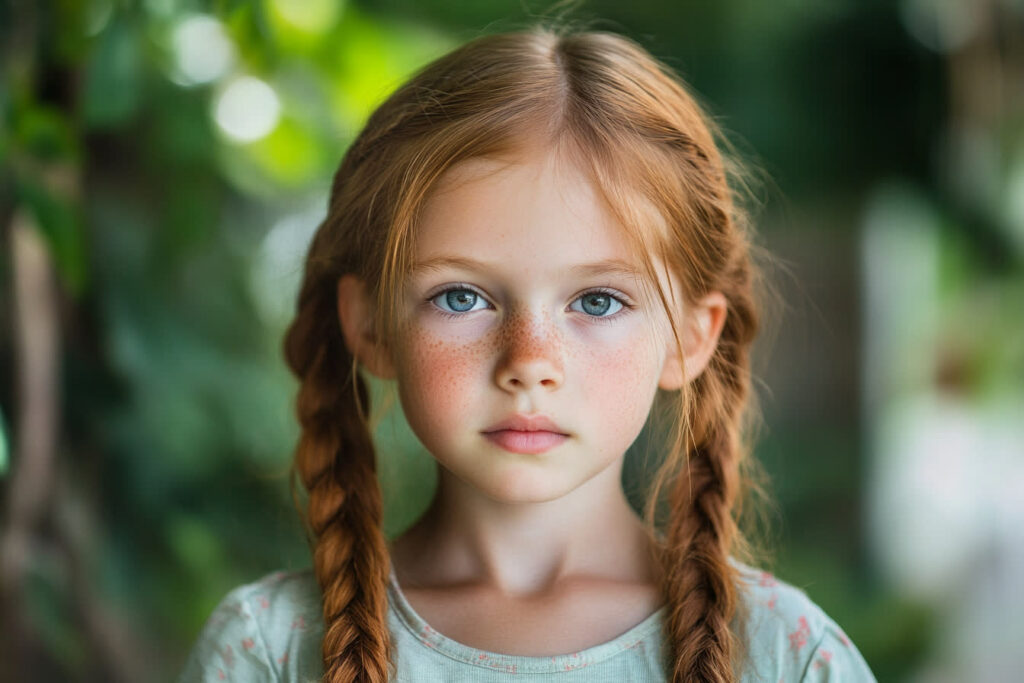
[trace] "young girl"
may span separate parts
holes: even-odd
[[[294,466],[308,492],[307,523],[315,541],[313,570],[275,573],[231,592],[213,613],[189,659],[181,681],[487,681],[503,679],[585,681],[873,681],[864,660],[839,628],[801,592],[732,558],[741,543],[735,520],[746,487],[741,421],[749,388],[749,350],[757,325],[748,243],[710,123],[678,80],[641,48],[622,37],[600,33],[564,34],[538,29],[477,39],[431,64],[381,105],[347,153],[335,177],[328,214],[310,246],[296,314],[285,343],[287,361],[302,383],[296,406],[302,429]],[[439,464],[438,492],[423,518],[392,543],[384,539],[365,372],[395,382],[408,424]],[[641,522],[626,500],[620,481],[624,455],[648,420],[670,420],[664,455]]]

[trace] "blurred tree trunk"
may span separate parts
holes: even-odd
[[[0,527],[0,680],[25,681],[69,680],[116,682],[143,680],[145,656],[131,628],[104,601],[93,580],[98,551],[97,493],[88,480],[77,479],[60,459],[65,433],[63,415],[62,348],[73,313],[86,309],[71,302],[61,284],[69,282],[67,239],[81,240],[79,221],[66,222],[79,213],[82,195],[78,101],[81,64],[69,65],[56,46],[59,30],[75,23],[73,6],[12,2],[1,15],[11,20],[0,28],[0,74],[11,97],[5,127],[4,167],[0,176],[0,236],[10,260],[10,351],[12,359],[12,457],[10,473],[2,488]],[[56,150],[23,120],[31,116],[77,139]],[[88,444],[73,444],[69,451],[88,458]],[[85,259],[84,253],[75,252],[72,258]]]
[[[58,372],[59,338],[53,268],[38,229],[24,209],[14,213],[10,231],[13,282],[14,340],[14,361],[18,407],[12,475],[7,483],[5,525],[0,543],[0,614],[3,620],[4,669],[12,680],[39,680],[48,665],[36,629],[29,621],[27,605],[28,577],[34,555],[39,552],[37,534],[51,502],[54,474],[55,447],[59,430]]]

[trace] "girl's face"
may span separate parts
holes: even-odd
[[[662,309],[644,302],[640,276],[632,273],[623,229],[605,208],[588,178],[562,156],[536,149],[510,160],[474,159],[453,167],[425,205],[416,234],[415,265],[402,310],[407,330],[391,349],[403,410],[415,434],[443,467],[495,500],[507,502],[541,502],[564,496],[619,460],[642,429],[661,378],[671,336]],[[546,417],[557,433],[526,435],[514,430],[488,434],[515,416]]]

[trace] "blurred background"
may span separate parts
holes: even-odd
[[[324,214],[331,174],[368,113],[412,71],[469,37],[524,25],[550,8],[528,0],[193,0],[0,0],[0,633],[0,679],[15,681],[172,681],[210,611],[230,588],[274,570],[310,566],[310,557],[289,495],[286,474],[297,432],[291,406],[296,387],[279,353],[309,238]],[[1024,668],[1024,190],[1024,3],[1019,0],[697,0],[685,2],[591,0],[571,16],[631,36],[684,75],[747,160],[764,173],[756,215],[759,243],[777,257],[769,273],[784,305],[771,312],[757,367],[765,426],[757,446],[778,504],[770,568],[804,590],[846,629],[882,681],[1015,680]],[[378,429],[388,534],[402,530],[423,509],[435,472],[398,413],[391,412]]]

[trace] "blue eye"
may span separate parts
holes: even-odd
[[[446,290],[439,293],[430,299],[433,302],[445,313],[449,315],[461,313],[466,313],[474,310],[474,305],[478,302],[482,302],[486,303],[479,294],[470,289],[458,287]]]
[[[607,318],[612,317],[621,310],[624,306],[622,301],[608,292],[598,290],[585,293],[578,298],[573,303],[577,301],[581,302],[582,312],[594,317]],[[619,307],[611,310],[614,306]]]
[[[619,298],[608,292],[601,290],[596,290],[592,292],[586,292],[572,303],[579,301],[581,307],[577,308],[573,307],[572,310],[578,310],[593,317],[606,318],[613,317],[624,308],[629,305]]]

